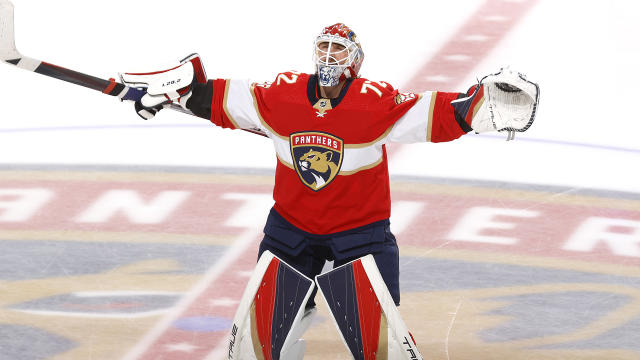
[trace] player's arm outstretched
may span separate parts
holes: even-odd
[[[441,142],[452,141],[469,132],[481,133],[491,131],[508,132],[508,140],[513,139],[515,132],[524,132],[531,126],[535,118],[539,99],[539,88],[537,84],[530,81],[522,74],[506,69],[502,69],[498,73],[485,76],[478,84],[474,85],[465,93],[456,93],[432,91],[419,94],[396,94],[395,103],[410,102],[407,110],[394,124],[386,139],[390,142],[410,143],[423,141],[432,142]]]
[[[153,118],[160,110],[170,107],[210,121],[216,125],[225,128],[245,130],[262,135],[266,135],[255,107],[253,85],[247,80],[207,79],[205,70],[198,55],[194,54],[181,61],[179,65],[168,70],[143,73],[128,73],[120,74],[120,78],[127,86],[144,89],[147,94],[135,103],[135,108],[139,116],[146,120]]]

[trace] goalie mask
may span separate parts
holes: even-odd
[[[320,86],[335,86],[339,84],[341,80],[357,77],[364,58],[364,54],[356,35],[352,30],[342,23],[339,23],[334,25],[324,28],[322,32],[316,39],[314,45],[314,62],[315,64]]]

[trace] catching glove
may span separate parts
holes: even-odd
[[[492,131],[508,131],[508,140],[512,140],[516,132],[524,132],[531,126],[534,121],[539,101],[539,86],[535,83],[530,81],[522,74],[503,67],[498,73],[486,76],[475,86],[470,89],[468,96],[451,102],[457,114],[471,124],[471,128],[477,133]]]

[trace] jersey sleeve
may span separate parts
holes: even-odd
[[[193,94],[187,103],[187,108],[192,111],[195,115],[209,120],[214,124],[223,128],[252,130],[263,133],[264,129],[257,111],[254,98],[252,94],[252,84],[247,80],[214,79],[216,80],[210,80],[205,84],[199,84],[194,87]]]
[[[471,117],[465,118],[456,113],[450,102],[467,95],[463,93],[437,92],[433,92],[425,92],[417,95],[410,93],[397,95],[398,99],[410,98],[417,97],[417,101],[413,102],[412,106],[395,123],[387,138],[389,142],[409,143],[424,142],[446,142],[454,140],[458,138],[472,130],[470,125]]]

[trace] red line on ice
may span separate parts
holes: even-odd
[[[455,32],[450,40],[443,45],[416,73],[404,87],[414,92],[430,90],[451,91],[467,90],[457,88],[479,62],[486,58],[502,39],[513,29],[532,7],[536,4],[538,0],[511,1],[507,0],[488,0],[475,11],[468,20]]]
[[[244,275],[252,272],[256,264],[257,252],[257,237],[256,241],[236,257],[236,261],[232,262],[229,268],[207,285],[206,289],[196,296],[191,303],[178,314],[177,319],[200,319],[204,321],[215,321],[215,319],[227,319],[230,325],[235,313],[236,306],[216,306],[211,300],[222,298],[240,300],[249,277]],[[158,359],[168,360],[203,359],[218,345],[225,344],[230,333],[230,329],[215,331],[204,329],[199,331],[195,330],[182,329],[174,322],[166,327],[149,345],[144,352],[135,359],[153,360]],[[193,347],[190,352],[176,351],[171,351],[171,346],[178,344],[188,344]]]
[[[431,90],[458,92],[465,92],[471,84],[460,84],[484,58],[485,59],[498,44],[522,19],[539,0],[486,0],[470,17],[434,55],[428,60],[424,64],[402,88],[415,93]],[[394,155],[403,145],[396,144],[388,148],[390,157]],[[499,66],[505,64],[495,64]]]

